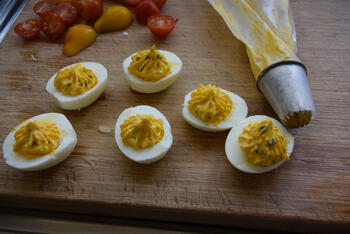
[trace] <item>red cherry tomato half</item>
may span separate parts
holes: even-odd
[[[138,22],[142,24],[146,24],[147,22],[148,17],[154,15],[158,15],[159,13],[159,9],[155,3],[151,0],[144,0],[142,1],[136,5],[135,11],[135,15]]]
[[[89,23],[94,23],[103,13],[103,5],[102,0],[74,0],[74,3],[78,10],[78,11],[85,21]]]
[[[155,1],[155,3],[160,10],[166,2],[166,0],[153,0],[154,3]]]
[[[77,19],[78,13],[76,8],[72,3],[68,2],[64,2],[57,4],[51,11],[61,17],[66,24],[71,24]]]
[[[54,1],[47,0],[43,0],[36,3],[33,8],[34,11],[37,15],[42,16],[42,14],[48,12],[52,11],[56,4]]]
[[[147,24],[149,28],[153,34],[159,37],[164,37],[168,35],[174,28],[179,19],[174,19],[173,17],[165,15],[152,15],[154,16],[150,16],[147,21]]]
[[[65,31],[65,24],[63,19],[59,16],[52,12],[47,12],[42,15],[41,20],[42,30],[50,39],[54,40],[61,36]]]
[[[135,6],[141,1],[143,0],[125,0],[125,1],[128,5],[132,5]]]
[[[25,39],[30,40],[34,39],[39,35],[41,28],[41,24],[39,20],[35,19],[30,19],[26,21],[18,24],[15,26],[14,31],[21,37]]]

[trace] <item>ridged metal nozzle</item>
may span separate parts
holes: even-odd
[[[306,67],[298,61],[287,60],[273,64],[266,68],[259,76],[257,82],[257,87],[264,95],[284,125],[290,128],[297,128],[308,124],[315,113],[315,108],[307,78],[307,74]]]

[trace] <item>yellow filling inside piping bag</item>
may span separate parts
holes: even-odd
[[[291,24],[287,15],[288,9],[288,0],[272,0],[268,1],[262,0],[258,1],[250,0],[207,0],[222,17],[233,34],[241,41],[245,44],[247,53],[255,79],[257,79],[262,71],[271,64],[285,60],[293,60],[300,61],[294,53],[295,47],[293,41]],[[270,11],[270,15],[265,13]]]

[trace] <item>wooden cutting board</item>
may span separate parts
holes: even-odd
[[[36,172],[21,172],[10,167],[0,158],[0,206],[6,207],[149,219],[242,227],[296,231],[350,228],[350,81],[350,1],[292,1],[298,41],[298,55],[308,68],[310,83],[317,111],[315,119],[308,127],[291,131],[295,137],[295,147],[291,159],[274,172],[257,175],[245,174],[232,167],[225,156],[224,145],[227,133],[208,133],[197,130],[187,124],[181,114],[184,95],[201,84],[211,83],[234,92],[246,100],[249,110],[248,115],[263,114],[276,117],[270,106],[256,88],[244,47],[230,32],[221,18],[206,1],[190,0],[184,1],[168,0],[161,12],[181,19],[171,35],[165,39],[155,38],[146,27],[135,22],[125,30],[100,35],[92,46],[76,56],[69,58],[61,54],[63,39],[53,43],[43,36],[36,41],[28,42],[21,39],[11,30],[0,47],[0,142],[18,123],[35,115],[48,112],[64,113],[74,126],[78,135],[78,144],[71,156],[61,164],[48,170]],[[123,109],[141,104],[150,105],[160,110],[168,119],[172,127],[174,139],[173,145],[165,158],[151,165],[138,165],[123,156],[115,143],[114,132],[103,134],[97,131],[100,124],[113,129],[118,115]],[[65,66],[80,61],[95,61],[101,63],[108,69],[109,77],[108,85],[103,95],[92,105],[80,111],[66,111],[57,107],[44,89],[47,81],[56,71]],[[156,94],[146,95],[132,91],[125,81],[121,62],[129,55],[138,50],[150,48],[154,44],[159,48],[176,53],[183,61],[183,70],[178,80],[169,89]],[[32,8],[34,1],[29,1],[16,23],[35,17]],[[104,1],[106,6],[112,5],[113,1]],[[39,60],[33,61],[32,54]]]

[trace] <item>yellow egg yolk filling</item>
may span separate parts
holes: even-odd
[[[278,162],[285,159],[289,159],[287,152],[287,145],[289,142],[286,138],[280,131],[276,125],[270,120],[264,120],[260,122],[253,122],[246,126],[241,134],[238,139],[240,146],[241,150],[245,153],[248,162],[254,165],[263,166],[268,166]]]
[[[124,144],[128,145],[135,149],[139,150],[151,147],[159,142],[163,138],[164,134],[164,130],[163,123],[161,119],[156,119],[151,115],[143,115],[137,114],[136,116],[132,116],[125,120],[123,124],[120,126],[121,130],[121,136]]]
[[[207,123],[211,123],[216,126],[222,121],[224,121],[227,117],[231,116],[232,109],[234,108],[233,103],[230,97],[225,93],[215,86],[210,84],[206,86],[200,84],[200,87],[191,94],[191,100],[188,101],[188,108],[191,113],[198,118]]]
[[[156,49],[154,44],[151,49],[138,52],[136,55],[132,56],[132,61],[128,69],[130,73],[142,79],[142,80],[155,82],[167,76],[171,71],[171,66],[166,59],[166,57],[158,51]]]
[[[54,83],[55,87],[64,94],[74,96],[84,93],[89,90],[96,86],[98,80],[95,74],[91,70],[84,67],[80,64],[76,64],[75,66],[71,66],[65,69],[58,72],[55,78]]]
[[[13,146],[13,151],[18,153],[28,158],[36,158],[48,154],[53,153],[56,148],[58,147],[60,139],[60,131],[55,123],[46,120],[38,121],[40,120],[35,120],[23,126],[15,132],[15,143]]]

